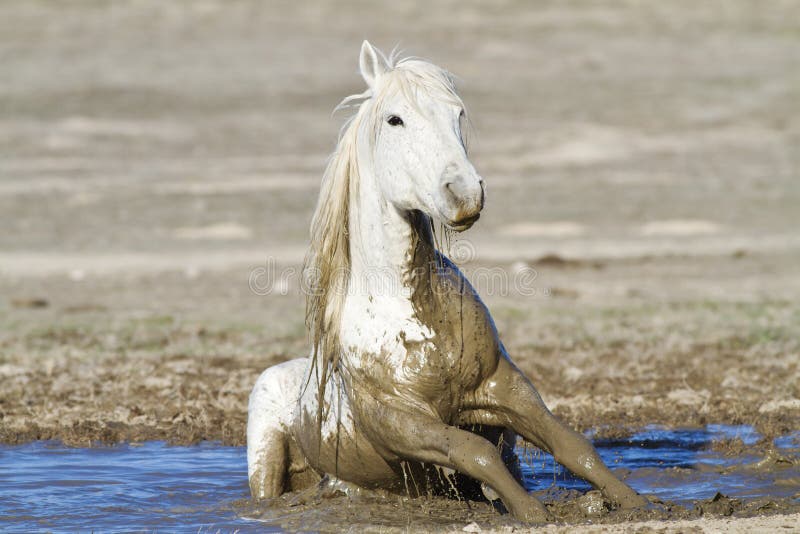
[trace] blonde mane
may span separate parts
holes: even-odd
[[[394,52],[387,58],[379,53],[386,67],[376,91],[369,89],[362,94],[348,96],[334,110],[357,107],[357,112],[343,125],[337,146],[330,158],[323,176],[318,202],[311,222],[310,245],[304,263],[304,279],[306,286],[306,323],[312,343],[312,366],[316,369],[321,409],[325,385],[329,376],[338,369],[341,348],[339,342],[342,309],[347,295],[351,264],[351,252],[350,203],[356,200],[361,177],[358,160],[359,131],[369,132],[369,147],[374,146],[382,119],[385,100],[398,91],[419,110],[419,97],[423,94],[463,106],[450,73],[424,60],[411,57],[398,59]]]

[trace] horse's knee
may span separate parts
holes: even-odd
[[[492,471],[505,468],[505,465],[496,445],[481,436],[475,435],[471,435],[457,443],[452,443],[447,452],[447,456],[453,461],[457,469],[466,471],[467,472],[472,471],[474,475],[483,480],[482,476]]]

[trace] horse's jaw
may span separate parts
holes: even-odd
[[[477,213],[474,215],[458,221],[445,222],[445,225],[447,228],[456,232],[461,232],[465,231],[469,229],[478,221],[480,217],[480,213]]]

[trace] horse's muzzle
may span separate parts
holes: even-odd
[[[442,195],[445,201],[445,210],[443,210],[447,226],[457,231],[463,231],[472,226],[479,218],[485,202],[485,189],[483,179],[474,172],[466,174],[457,173],[446,177],[442,182]]]

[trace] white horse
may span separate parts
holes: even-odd
[[[528,379],[514,366],[500,341],[489,312],[464,276],[435,246],[434,220],[457,232],[468,229],[478,219],[485,200],[484,182],[466,156],[461,129],[465,111],[449,72],[417,58],[387,58],[365,40],[360,52],[360,71],[368,87],[364,93],[346,98],[341,105],[358,107],[344,129],[324,176],[311,228],[311,245],[306,259],[307,321],[313,342],[312,356],[270,367],[259,378],[250,397],[248,428],[248,472],[253,498],[269,498],[316,483],[324,475],[362,487],[421,493],[430,489],[425,465],[456,471],[481,483],[487,496],[498,497],[517,519],[540,521],[548,517],[544,506],[521,486],[508,453],[517,435],[553,455],[558,462],[602,491],[606,497],[624,507],[644,506],[648,503],[609,471],[589,442],[553,417]]]

